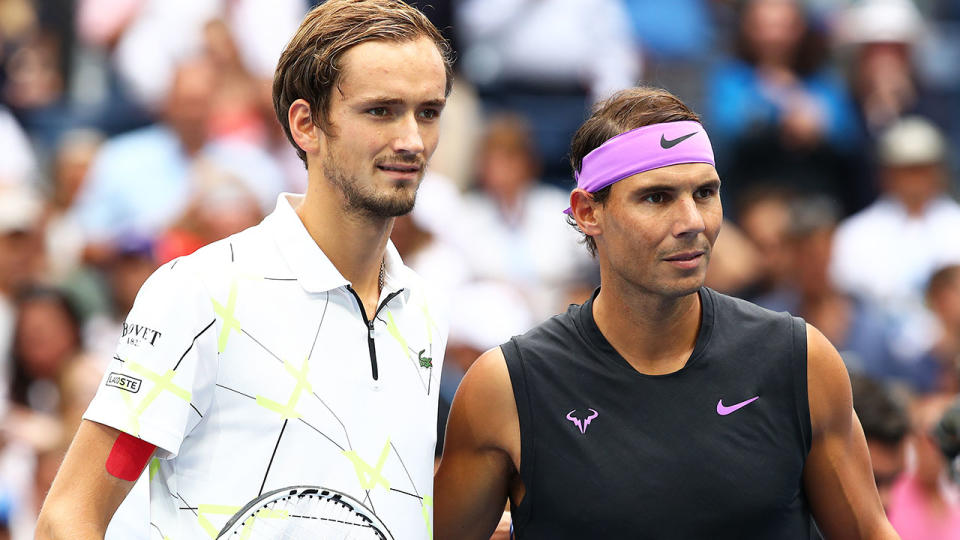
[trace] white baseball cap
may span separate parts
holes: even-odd
[[[912,0],[866,0],[846,10],[839,20],[837,31],[838,40],[842,43],[851,44],[880,43],[900,43],[913,44],[922,34],[925,26],[922,16]]]
[[[898,166],[932,164],[942,162],[945,157],[946,146],[944,138],[939,129],[931,121],[919,116],[908,116],[898,120],[882,133],[878,142],[879,157],[882,164],[890,166]]]

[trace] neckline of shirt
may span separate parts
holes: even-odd
[[[282,257],[298,282],[309,293],[320,293],[347,286],[351,284],[337,269],[312,238],[294,209],[294,205],[303,199],[303,195],[282,192],[278,197],[276,208],[265,220],[265,224],[275,241]],[[384,254],[384,282],[381,297],[401,290],[410,291],[409,271],[404,264],[392,241],[388,240]]]
[[[713,291],[705,286],[701,286],[698,292],[701,302],[701,321],[694,348],[685,364],[679,369],[673,372],[664,374],[648,374],[640,372],[629,363],[610,343],[600,330],[593,315],[593,304],[600,291],[600,286],[596,289],[590,299],[580,306],[577,321],[586,339],[598,352],[598,357],[604,361],[613,360],[616,365],[627,370],[636,376],[647,379],[667,378],[679,376],[688,371],[703,356],[712,334],[715,316]]]

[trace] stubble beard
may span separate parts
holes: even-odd
[[[346,210],[366,218],[380,219],[397,217],[409,213],[414,207],[416,199],[417,190],[424,174],[422,169],[416,184],[412,186],[402,184],[398,184],[385,193],[379,193],[371,186],[364,186],[358,178],[350,175],[336,165],[336,157],[331,157],[323,162],[323,171],[325,178],[338,188],[344,198]]]
[[[636,265],[629,261],[626,266],[619,266],[614,270],[622,280],[630,284],[630,287],[637,291],[667,299],[679,299],[695,293],[703,286],[706,279],[706,269],[709,265],[712,248],[705,251],[705,268],[702,275],[683,277],[674,277],[669,275],[672,271],[649,270],[637,274]]]

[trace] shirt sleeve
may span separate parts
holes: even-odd
[[[97,393],[84,415],[85,419],[107,425],[156,445],[162,458],[176,457],[182,442],[206,412],[212,399],[218,367],[218,356],[216,344],[216,320],[210,300],[199,280],[183,266],[177,269],[175,261],[158,269],[146,282],[139,292],[133,307],[123,326],[116,352],[106,370]]]

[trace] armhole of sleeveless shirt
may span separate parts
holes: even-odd
[[[509,372],[519,422],[521,446],[521,462],[519,474],[525,488],[525,494],[519,506],[511,502],[512,509],[517,528],[521,528],[528,521],[531,514],[531,485],[535,460],[535,426],[532,420],[532,410],[522,354],[516,337],[500,346]],[[522,506],[523,510],[518,511]]]
[[[808,380],[807,376],[808,370],[806,323],[801,317],[791,317],[792,332],[792,345],[793,377],[797,417],[806,455],[810,450],[812,442],[812,430],[809,407]]]

